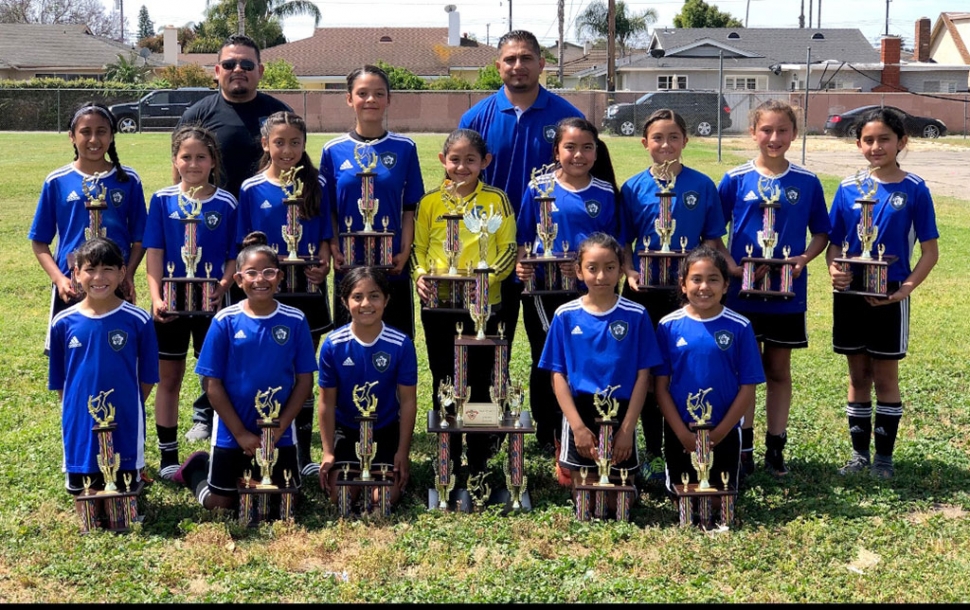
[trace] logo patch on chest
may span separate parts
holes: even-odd
[[[126,346],[128,338],[128,333],[121,330],[113,330],[108,333],[108,343],[113,350],[117,352],[121,350]]]
[[[280,345],[283,345],[287,343],[290,337],[290,330],[287,326],[279,325],[272,328],[271,334],[275,342],[276,342]]]
[[[906,193],[897,191],[892,194],[889,199],[889,202],[893,209],[898,211],[904,208],[907,202],[908,198]]]
[[[222,218],[222,214],[216,211],[209,211],[204,214],[204,218],[206,227],[210,230],[214,230],[220,226]]]
[[[715,333],[715,340],[718,347],[723,351],[731,347],[734,340],[734,335],[730,331],[724,330],[720,330]]]
[[[700,197],[698,193],[694,191],[689,191],[684,193],[681,197],[681,201],[688,210],[692,210],[696,208],[699,202]]]
[[[800,189],[794,186],[789,186],[785,188],[785,194],[786,198],[791,205],[795,205],[799,202],[800,198]]]
[[[377,370],[382,373],[387,371],[390,365],[391,359],[388,353],[382,351],[380,352],[376,352],[372,357],[372,363]]]
[[[121,189],[110,189],[108,196],[110,200],[115,207],[121,206],[124,201],[125,197],[124,191]]]
[[[609,332],[616,340],[621,341],[627,337],[629,329],[629,324],[625,321],[619,320],[612,322],[609,326]]]
[[[588,200],[584,202],[587,213],[590,217],[594,218],[598,216],[601,210],[602,206],[598,201],[594,200]]]
[[[381,164],[388,169],[393,169],[396,165],[398,158],[396,153],[390,152],[385,152],[380,155]]]

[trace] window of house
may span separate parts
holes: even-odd
[[[657,77],[657,90],[682,89],[688,89],[688,81],[687,76],[675,75],[661,75]]]
[[[957,91],[957,83],[953,81],[948,81],[932,80],[932,81],[923,81],[923,92],[954,93]]]
[[[725,77],[725,88],[736,90],[767,90],[767,77]]]

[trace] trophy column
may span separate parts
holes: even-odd
[[[762,211],[762,230],[758,231],[758,242],[761,248],[761,257],[754,257],[754,246],[750,244],[746,247],[747,257],[742,257],[739,262],[742,268],[742,284],[739,295],[753,297],[790,299],[795,296],[793,289],[793,272],[796,262],[789,258],[791,248],[787,244],[782,248],[783,259],[774,258],[774,250],[777,244],[778,236],[775,230],[776,213],[780,205],[781,188],[772,178],[760,177],[758,187],[762,200],[760,207]],[[767,271],[760,280],[756,280],[756,268],[763,265],[767,267]]]
[[[213,265],[207,262],[204,266],[205,278],[196,277],[198,265],[202,257],[202,248],[198,243],[198,233],[202,202],[193,197],[202,186],[192,188],[186,193],[178,193],[178,204],[184,215],[180,220],[183,224],[183,245],[180,251],[181,258],[185,266],[185,277],[174,277],[175,263],[170,261],[166,267],[169,276],[162,278],[162,295],[168,306],[166,314],[176,316],[190,316],[194,315],[211,316],[218,310],[218,304],[211,303],[211,298],[220,280],[211,276]]]
[[[382,218],[383,231],[375,231],[374,223],[379,207],[379,200],[374,197],[374,182],[377,175],[374,171],[378,162],[378,157],[368,143],[359,142],[355,146],[354,157],[361,170],[356,175],[361,181],[361,197],[358,201],[358,208],[363,221],[363,231],[353,231],[354,219],[348,215],[344,219],[346,231],[339,234],[346,263],[341,268],[342,273],[354,267],[365,266],[387,269],[393,268],[393,232],[388,231],[389,219],[386,215]]]
[[[103,225],[103,219],[102,214],[107,207],[106,200],[106,189],[104,185],[100,185],[99,181],[107,172],[103,172],[84,177],[81,182],[81,189],[85,196],[84,206],[88,214],[88,226],[83,230],[85,242],[95,237],[106,237],[107,229]],[[77,294],[77,301],[84,297],[84,292],[77,279],[74,270],[74,257],[72,252],[68,257],[72,290]]]
[[[673,179],[661,184],[658,196],[658,215],[654,223],[655,230],[660,240],[660,250],[656,251],[649,250],[650,239],[647,235],[642,237],[643,250],[638,252],[639,264],[639,274],[638,283],[641,290],[672,290],[679,288],[679,279],[683,269],[683,262],[687,255],[686,251],[687,239],[684,235],[680,240],[680,252],[673,251],[670,246],[676,227],[676,222],[672,214],[674,192],[672,191]]]
[[[888,267],[899,258],[893,255],[885,255],[885,244],[879,244],[876,249],[877,257],[873,257],[872,252],[873,246],[878,236],[878,226],[874,224],[874,207],[877,201],[864,197],[855,201],[860,208],[861,217],[856,229],[862,248],[861,254],[854,256],[848,256],[848,241],[843,242],[842,257],[834,259],[843,271],[861,271],[861,283],[854,278],[850,288],[838,291],[843,294],[852,294],[885,298],[888,294]]]
[[[275,445],[274,431],[280,427],[278,416],[282,405],[272,397],[282,388],[276,387],[262,392],[257,391],[254,401],[256,409],[260,416],[257,422],[261,436],[261,445],[253,459],[259,468],[260,477],[257,483],[253,478],[251,470],[246,470],[236,484],[240,502],[238,517],[240,525],[248,527],[256,527],[261,523],[272,519],[271,508],[272,497],[279,497],[279,509],[277,518],[284,521],[292,522],[294,518],[294,506],[297,489],[294,483],[292,472],[288,469],[283,470],[283,483],[274,482],[273,470],[278,460],[279,452]]]
[[[355,489],[363,495],[361,513],[372,513],[376,510],[377,514],[385,517],[390,515],[390,491],[394,484],[387,464],[382,464],[380,470],[380,478],[376,478],[372,468],[372,463],[377,450],[377,444],[374,440],[374,425],[377,420],[375,415],[378,399],[370,392],[378,382],[376,381],[354,386],[352,394],[354,403],[360,414],[354,418],[359,424],[359,440],[355,445],[355,452],[360,461],[356,471],[351,468],[350,464],[345,464],[336,481],[338,500],[338,512],[343,519],[353,516]]]

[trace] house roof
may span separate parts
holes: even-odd
[[[936,40],[940,34],[940,30],[945,28],[951,37],[956,48],[965,63],[970,65],[970,51],[968,51],[967,42],[963,40],[960,30],[954,22],[966,22],[970,21],[970,12],[942,12],[934,25],[931,36],[931,40]]]
[[[263,63],[282,58],[292,65],[297,76],[345,77],[352,70],[366,64],[374,64],[381,60],[391,65],[403,67],[422,77],[448,76],[451,69],[484,67],[494,62],[498,53],[497,49],[466,38],[461,38],[461,46],[454,47],[448,46],[448,28],[369,27],[365,28],[317,28],[311,37],[263,50],[262,55]]]
[[[86,25],[0,24],[0,67],[27,70],[46,69],[62,71],[69,70],[100,68],[107,64],[117,62],[119,54],[138,53],[132,46],[104,37],[94,36]],[[164,65],[159,56],[155,55],[148,59],[148,64],[154,66]]]
[[[178,65],[196,64],[206,69],[214,69],[214,67],[218,58],[218,53],[178,53]]]

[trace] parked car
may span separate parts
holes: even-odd
[[[633,103],[622,103],[610,105],[606,110],[602,126],[616,134],[627,136],[641,135],[646,120],[656,109],[667,108],[675,111],[685,119],[689,133],[704,136],[712,135],[717,131],[718,111],[721,118],[721,129],[728,129],[731,125],[730,107],[724,98],[715,91],[670,90],[645,93]]]
[[[840,137],[846,137],[857,138],[857,127],[856,123],[867,111],[880,108],[880,105],[869,105],[852,109],[842,113],[829,115],[825,124],[824,133]],[[905,129],[908,136],[934,138],[945,136],[947,132],[947,126],[940,120],[930,117],[915,116],[895,107],[885,105],[885,108],[898,112],[903,116]]]
[[[190,87],[175,89],[161,89],[150,92],[136,102],[116,104],[109,107],[118,120],[118,130],[123,133],[131,133],[148,130],[173,129],[186,109],[200,99],[216,92],[216,90],[202,87]]]

